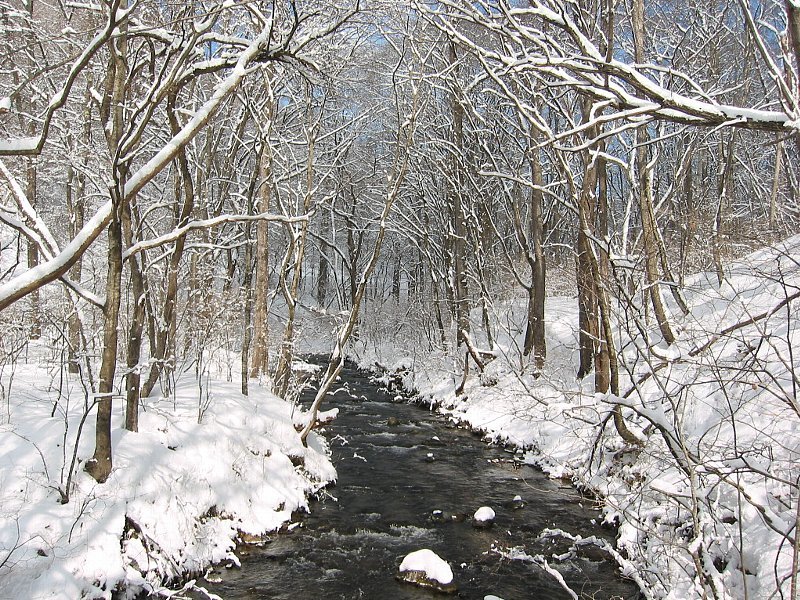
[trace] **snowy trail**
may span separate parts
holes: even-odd
[[[544,528],[558,528],[586,536],[610,537],[610,532],[593,525],[590,520],[598,514],[567,485],[553,481],[500,448],[486,446],[473,433],[447,425],[438,415],[404,403],[396,403],[358,371],[347,368],[340,383],[349,393],[337,393],[327,406],[339,408],[339,417],[327,428],[340,480],[329,491],[333,497],[312,504],[312,512],[293,533],[274,535],[264,547],[245,549],[241,568],[214,573],[223,582],[206,586],[222,598],[347,598],[418,599],[435,597],[434,593],[396,582],[394,576],[404,555],[420,548],[430,548],[452,565],[461,598],[482,598],[490,594],[507,599],[542,598],[570,598],[553,576],[532,564],[502,558],[499,552],[514,548],[517,553],[554,555],[565,551],[567,544],[551,539],[536,541]],[[577,558],[554,565],[573,589],[596,598],[635,597],[637,588],[617,577],[615,565],[594,555],[593,559]],[[470,516],[484,504],[496,511],[496,521],[491,528],[474,528]],[[526,506],[516,509],[514,496],[522,496]]]

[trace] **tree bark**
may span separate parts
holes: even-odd
[[[122,137],[124,113],[123,104],[126,94],[127,68],[127,32],[124,28],[118,41],[109,43],[110,56],[108,73],[105,81],[106,89],[101,112],[109,151],[115,159],[112,165],[115,182],[109,190],[110,194],[111,210],[108,234],[106,297],[104,309],[103,346],[99,376],[95,433],[95,448],[93,457],[86,462],[85,469],[99,484],[106,481],[112,469],[111,418],[117,357],[119,316],[121,300],[122,260],[123,241],[122,232],[122,217],[123,205],[126,200],[126,186],[128,178],[128,166],[118,162],[117,157]]]
[[[42,336],[42,322],[40,296],[39,290],[37,289],[30,294],[31,314],[30,318],[31,326],[29,331],[30,339],[37,340]],[[37,172],[35,158],[30,157],[26,159],[27,164],[26,171],[26,195],[31,205],[35,207],[37,203]],[[28,269],[32,269],[39,264],[39,254],[38,247],[33,241],[28,241],[27,248],[27,263]]]
[[[324,252],[323,247],[324,243],[319,245],[319,256],[318,273],[316,294],[318,305],[324,308],[327,297],[329,273],[330,268],[328,259]],[[320,235],[323,240],[327,239],[330,225],[330,216],[327,210],[323,210],[321,216]]]
[[[251,343],[252,339],[252,327],[251,323],[253,308],[252,271],[252,255],[250,237],[252,228],[250,223],[245,224],[245,239],[249,241],[244,245],[244,256],[242,268],[243,274],[242,290],[244,295],[243,326],[243,334],[241,356],[241,393],[246,396],[249,394],[249,374],[248,367]]]
[[[452,140],[453,144],[452,176],[454,184],[449,191],[449,202],[452,211],[453,233],[452,241],[453,269],[453,289],[457,329],[456,336],[457,346],[461,345],[470,331],[468,289],[466,266],[466,226],[463,202],[463,188],[461,158],[464,151],[463,128],[464,109],[459,100],[456,87],[457,83],[453,81],[450,93],[450,105],[453,122]],[[455,78],[458,72],[457,66],[456,43],[450,41],[447,46],[447,57]]]
[[[531,188],[530,201],[529,243],[532,247],[533,261],[529,260],[531,268],[531,285],[528,289],[527,323],[523,353],[527,357],[533,353],[534,368],[537,373],[543,369],[546,358],[545,320],[546,268],[544,249],[543,196],[541,188],[544,182],[539,150],[535,147],[536,139],[533,134],[528,152],[533,187]],[[530,254],[532,248],[528,248],[526,253]]]
[[[724,161],[718,177],[718,187],[717,191],[718,201],[714,218],[712,237],[712,252],[718,284],[722,285],[724,278],[723,256],[725,252],[726,236],[724,218],[731,195],[734,182],[733,175],[735,144],[735,131],[732,131],[726,149],[723,140],[720,141],[720,160]]]
[[[106,282],[106,301],[104,313],[103,344],[97,399],[97,411],[95,433],[95,449],[92,458],[87,461],[85,469],[99,484],[106,481],[112,470],[111,424],[112,402],[117,355],[119,314],[121,299],[122,249],[121,210],[123,184],[119,184],[117,188],[112,190],[112,200],[114,205],[112,219],[108,229],[108,268]]]
[[[165,297],[155,345],[156,352],[153,360],[148,378],[142,388],[141,394],[146,397],[150,395],[165,369],[174,368],[174,336],[177,308],[177,303],[179,266],[183,256],[185,245],[185,234],[177,238],[168,264]],[[184,146],[178,149],[175,159],[177,166],[175,177],[175,202],[182,200],[181,206],[176,212],[176,227],[183,227],[190,220],[194,205],[194,186]],[[181,127],[177,119],[176,92],[168,94],[166,111],[171,132],[173,137],[180,133]],[[171,347],[173,351],[170,356]]]
[[[138,421],[141,375],[139,365],[141,354],[142,338],[146,315],[146,300],[147,292],[144,275],[141,270],[138,256],[132,255],[128,261],[130,270],[132,302],[130,313],[126,354],[126,365],[125,386],[126,390],[125,429],[134,432],[138,431]],[[124,204],[122,211],[122,227],[125,243],[129,246],[133,245],[132,207],[136,201],[132,199]]]
[[[256,226],[256,274],[255,279],[253,348],[251,360],[250,377],[257,377],[268,372],[268,333],[269,263],[269,230],[267,221],[259,221]],[[272,156],[268,145],[269,139],[265,137],[259,163],[259,176],[261,183],[257,212],[262,213],[270,212],[271,179],[271,164]]]
[[[68,170],[67,197],[67,207],[72,218],[70,230],[73,239],[85,225],[85,176],[81,171],[77,172],[70,166]],[[68,369],[70,373],[76,374],[80,373],[80,362],[79,355],[83,348],[81,318],[77,304],[68,319],[69,360]],[[84,97],[83,124],[80,143],[81,147],[80,155],[84,164],[88,164],[91,136],[91,94],[90,90],[93,83],[93,78],[89,76]],[[80,283],[82,275],[82,261],[79,257],[69,271],[72,280]]]
[[[581,379],[587,376],[595,367],[595,356],[599,337],[597,296],[591,267],[592,255],[590,232],[587,228],[594,222],[594,214],[593,197],[596,184],[596,172],[594,164],[587,164],[583,182],[578,199],[578,220],[581,225],[585,223],[587,227],[579,226],[577,236],[576,277],[577,282],[579,317],[579,366],[577,377]],[[587,162],[592,159],[587,155]]]
[[[636,183],[639,193],[645,261],[645,271],[649,296],[660,331],[665,342],[670,345],[675,341],[661,293],[659,267],[659,248],[657,223],[653,205],[651,171],[648,164],[647,147],[649,140],[649,134],[645,125],[638,128],[636,132],[636,152],[635,159],[637,176]],[[644,0],[633,0],[632,22],[634,43],[634,59],[639,65],[645,61]]]
[[[785,2],[787,21],[787,28],[791,50],[794,59],[796,72],[798,74],[797,81],[795,81],[797,97],[800,98],[800,5],[794,0],[784,0]],[[795,139],[798,139],[796,135]]]
[[[778,139],[775,152],[775,165],[773,175],[773,183],[770,196],[769,213],[769,227],[771,232],[775,232],[777,227],[779,203],[778,196],[779,191],[782,165],[783,140]]]

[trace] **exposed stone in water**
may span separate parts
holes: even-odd
[[[437,510],[432,511],[430,519],[432,523],[441,523],[445,522],[445,517],[443,511],[437,509]]]
[[[457,588],[453,581],[453,574],[450,565],[430,549],[422,549],[409,554],[403,559],[396,577],[399,581],[410,583],[425,588],[445,593],[455,593]]]

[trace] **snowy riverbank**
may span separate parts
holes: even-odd
[[[548,358],[546,370],[537,378],[520,368],[523,303],[511,301],[493,309],[499,323],[495,358],[479,378],[474,371],[460,397],[454,393],[460,381],[463,356],[419,350],[424,344],[407,344],[405,352],[380,344],[365,345],[358,358],[364,366],[378,363],[426,402],[436,404],[441,412],[484,433],[487,439],[526,448],[526,459],[555,477],[564,477],[604,499],[604,519],[620,524],[618,546],[629,575],[636,575],[647,597],[676,600],[703,596],[703,589],[714,589],[716,598],[789,598],[797,565],[797,482],[800,453],[797,381],[800,312],[792,302],[800,286],[797,237],[784,246],[756,253],[727,269],[725,282],[719,287],[712,275],[698,275],[686,285],[690,313],[683,318],[674,306],[673,319],[680,334],[677,343],[667,349],[652,323],[647,330],[653,353],[646,353],[630,315],[617,314],[621,369],[620,396],[594,394],[592,376],[577,383],[577,310],[575,298],[550,297],[547,303]],[[612,409],[622,404],[626,424],[641,439],[641,445],[627,445],[613,428]],[[472,330],[480,337],[478,320]]]
[[[7,376],[0,434],[0,563],[0,598],[48,598],[111,597],[113,590],[126,590],[129,597],[140,591],[158,591],[163,583],[201,574],[214,563],[238,563],[233,551],[237,539],[275,530],[288,521],[293,511],[307,507],[306,497],[336,476],[323,439],[312,433],[308,449],[303,446],[293,424],[292,405],[252,385],[249,397],[241,395],[237,384],[204,380],[201,388],[191,374],[178,381],[175,393],[167,398],[145,400],[137,434],[121,429],[121,401],[115,400],[114,469],[108,481],[100,486],[83,471],[81,462],[92,455],[94,412],[86,421],[77,451],[75,476],[67,481],[76,435],[85,409],[80,388],[48,360],[46,354],[33,347],[26,363],[18,362],[11,387]],[[69,501],[62,504],[62,494],[69,493]]]

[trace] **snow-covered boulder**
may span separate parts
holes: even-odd
[[[397,576],[398,580],[446,593],[455,593],[457,589],[453,579],[453,573],[450,565],[430,549],[421,549],[408,554],[401,562]]]
[[[495,512],[491,507],[483,506],[476,511],[473,516],[473,523],[475,527],[487,527],[492,524],[496,516]]]

